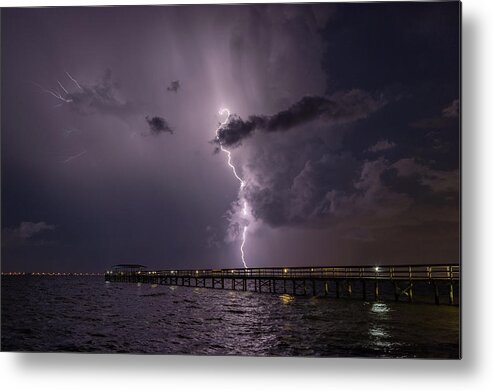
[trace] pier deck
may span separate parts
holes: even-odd
[[[251,291],[262,293],[270,293],[298,295],[304,295],[360,298],[364,300],[372,300],[377,301],[390,298],[396,301],[406,301],[411,303],[415,302],[415,292],[419,291],[421,296],[425,295],[433,298],[435,304],[443,303],[444,295],[448,304],[458,304],[458,292],[460,281],[460,266],[456,264],[436,265],[374,266],[334,267],[283,267],[261,268],[171,270],[146,271],[142,270],[106,271],[104,280],[112,282],[126,282],[206,288]]]

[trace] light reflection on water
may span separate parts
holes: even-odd
[[[294,296],[287,294],[283,294],[279,295],[279,298],[282,303],[287,305],[288,304],[292,303],[294,300]]]
[[[260,355],[402,357],[457,357],[459,346],[459,308],[450,306],[412,305],[405,303],[371,303],[358,300],[334,299],[220,290],[142,284],[116,283],[107,284],[98,277],[2,277],[2,350],[116,352],[138,352],[176,354]]]
[[[384,328],[374,327],[369,329],[369,335],[372,337],[382,338],[380,337],[386,337],[389,335],[382,329]]]
[[[380,303],[374,302],[376,303],[372,303],[371,307],[371,311],[377,314],[384,314],[390,311],[389,307],[384,303]]]

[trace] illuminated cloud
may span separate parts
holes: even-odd
[[[439,129],[448,127],[452,124],[457,123],[459,112],[460,105],[458,99],[455,99],[450,105],[442,109],[441,114],[428,118],[421,119],[417,121],[412,122],[411,126],[418,128],[429,129]]]
[[[450,118],[454,118],[458,117],[459,113],[460,104],[458,99],[455,99],[451,104],[451,105],[447,107],[442,110],[442,115],[445,117]]]
[[[397,145],[391,141],[390,142],[387,140],[380,140],[369,148],[368,149],[369,152],[375,153],[387,150],[392,149]]]

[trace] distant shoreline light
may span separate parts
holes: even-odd
[[[1,272],[1,276],[104,276],[104,273],[88,272]]]

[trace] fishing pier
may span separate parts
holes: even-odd
[[[460,266],[456,264],[442,265],[371,266],[339,267],[288,267],[220,269],[168,270],[147,271],[143,265],[116,265],[104,274],[107,282],[122,282],[174,286],[256,292],[261,293],[321,296],[328,296],[336,298],[353,298],[372,301],[389,300],[412,302],[418,297],[418,301],[433,302],[437,304],[459,304]]]

